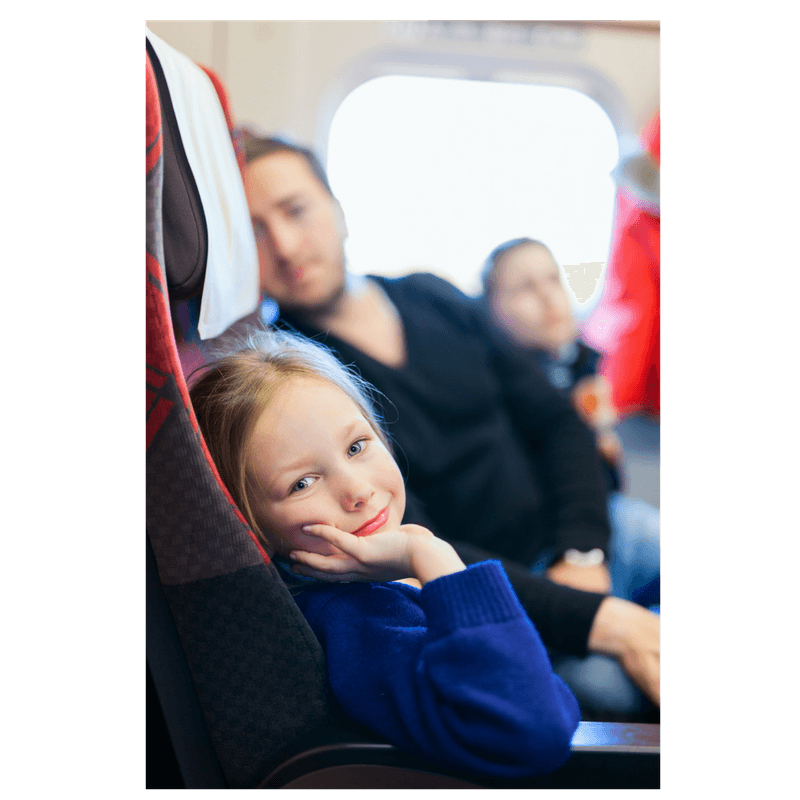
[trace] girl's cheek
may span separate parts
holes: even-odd
[[[322,539],[304,533],[303,530],[295,529],[289,539],[292,543],[292,549],[302,550],[323,555],[339,554],[341,552],[334,546]],[[308,524],[307,521],[302,524]]]

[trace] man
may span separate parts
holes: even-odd
[[[324,341],[347,364],[352,363],[384,396],[377,399],[402,464],[407,461],[409,495],[420,501],[405,520],[421,522],[452,543],[466,563],[501,557],[516,591],[549,648],[564,656],[564,670],[586,713],[631,715],[639,700],[622,699],[630,692],[618,663],[657,706],[659,702],[659,618],[638,605],[606,595],[611,585],[605,560],[609,533],[599,464],[591,436],[572,409],[542,374],[492,345],[467,299],[451,285],[426,274],[393,281],[347,275],[344,253],[345,219],[314,154],[283,141],[247,137],[245,188],[258,243],[261,290],[279,306],[282,324]],[[603,697],[594,692],[598,667],[610,674],[611,694]],[[549,557],[548,580],[529,573],[529,564]],[[587,652],[616,658],[586,657]],[[558,672],[561,656],[554,656]]]

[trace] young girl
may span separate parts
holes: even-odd
[[[221,477],[288,583],[295,588],[295,599],[326,652],[330,687],[346,714],[402,747],[459,768],[496,776],[516,777],[550,772],[565,761],[580,717],[575,697],[552,669],[540,637],[519,603],[498,561],[486,561],[466,568],[451,546],[421,526],[403,523],[406,499],[402,477],[368,399],[369,389],[325,349],[303,338],[275,331],[254,332],[246,346],[211,363],[191,389],[191,398],[204,436]]]

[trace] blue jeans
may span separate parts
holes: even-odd
[[[613,595],[647,606],[660,605],[660,510],[641,500],[616,493],[611,496],[608,506],[612,532],[610,560],[609,564]]]
[[[608,508],[611,531],[608,563],[612,586],[610,594],[649,607],[660,605],[660,510],[642,500],[615,493],[609,499]],[[544,551],[532,568],[535,573],[543,572],[552,564],[552,552]]]
[[[660,511],[641,500],[614,493],[609,501],[611,533],[609,566],[613,595],[650,607],[660,605]],[[567,684],[576,696],[584,716],[633,720],[644,717],[653,712],[653,706],[627,675],[615,658],[593,653],[583,658],[552,653],[553,669]],[[550,563],[545,555],[534,565],[534,571],[543,571]]]

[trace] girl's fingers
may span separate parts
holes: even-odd
[[[291,556],[298,554],[303,557],[303,562],[298,558],[293,570],[296,574],[320,580],[335,582],[343,582],[364,580],[364,576],[353,571],[353,565],[349,560],[345,560],[335,556],[321,556],[303,551],[292,551]]]
[[[304,525],[302,529],[305,534],[322,539],[332,544],[342,551],[349,553],[354,543],[359,542],[358,538],[333,526],[322,524]]]
[[[329,541],[341,534],[342,532],[336,527],[324,524],[311,524],[302,527],[303,532],[309,535]]]
[[[336,555],[322,555],[308,551],[298,550],[294,550],[289,553],[291,559],[301,565],[309,567],[313,569],[319,570],[327,574],[335,574],[337,575],[346,571],[352,571],[357,564],[352,559],[346,556]]]

